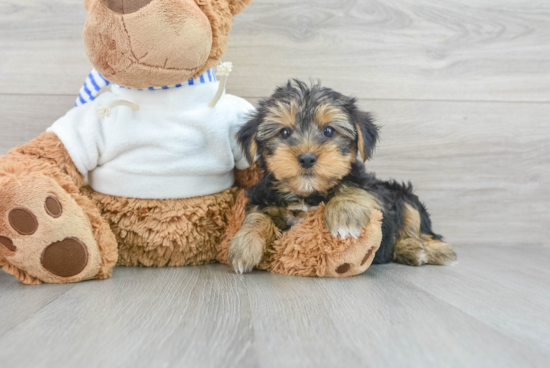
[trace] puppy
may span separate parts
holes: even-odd
[[[335,237],[358,237],[368,224],[371,211],[376,208],[383,212],[382,243],[374,258],[374,263],[387,263],[392,261],[413,266],[428,264],[442,265],[455,261],[456,257],[450,245],[442,241],[442,237],[433,232],[429,215],[425,207],[413,193],[411,184],[405,185],[392,181],[381,181],[365,170],[364,162],[370,158],[378,139],[378,128],[369,114],[358,109],[355,100],[318,84],[309,87],[305,83],[295,80],[280,88],[269,98],[261,102],[258,110],[237,134],[238,141],[252,166],[255,162],[266,173],[260,183],[248,190],[249,206],[241,229],[232,240],[229,252],[229,264],[239,273],[250,272],[261,260],[265,250],[280,234],[304,220],[308,212],[316,209],[322,201],[326,204],[324,217],[326,229]]]

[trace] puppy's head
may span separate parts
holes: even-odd
[[[281,87],[269,98],[261,102],[258,110],[239,132],[237,138],[251,165],[259,155],[259,162],[280,181],[283,190],[303,196],[307,196],[315,192],[325,192],[336,184],[350,172],[352,163],[358,159],[365,161],[371,156],[378,138],[378,128],[373,122],[369,114],[358,109],[354,98],[347,97],[328,88],[324,88],[317,84],[310,87],[302,82],[294,80]]]

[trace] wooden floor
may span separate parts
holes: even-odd
[[[515,247],[465,246],[456,248],[461,262],[453,267],[430,266],[415,268],[395,264],[371,267],[365,274],[347,280],[298,278],[258,272],[248,275],[236,275],[223,265],[169,269],[117,268],[111,279],[71,285],[22,286],[6,274],[0,274],[0,367],[20,367],[324,367],[548,367],[550,363],[550,289],[549,247]]]
[[[0,272],[0,367],[95,367],[100,366],[199,367],[550,367],[550,104],[550,1],[538,0],[257,0],[236,18],[225,59],[235,64],[227,90],[255,103],[289,78],[321,79],[325,85],[358,97],[360,105],[374,114],[382,128],[382,141],[369,167],[381,177],[411,180],[432,214],[436,230],[457,246],[458,266],[411,268],[393,264],[373,267],[361,276],[344,280],[301,279],[261,273],[238,277],[222,265],[174,269],[116,269],[112,279],[75,285],[21,286],[13,277]],[[83,51],[82,30],[86,14],[81,0],[0,0],[0,154],[37,136],[70,108],[91,66]]]

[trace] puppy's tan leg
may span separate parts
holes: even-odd
[[[447,265],[455,263],[457,261],[457,257],[450,244],[439,240],[436,240],[429,236],[422,234],[422,236],[428,257],[428,264],[439,265]]]
[[[403,215],[404,219],[403,225],[399,232],[399,238],[396,243],[394,253],[394,260],[399,263],[414,266],[420,266],[426,264],[442,265],[451,263],[456,261],[456,255],[452,250],[450,244],[435,240],[430,236],[420,233],[421,219],[419,212],[409,204],[405,204]]]
[[[400,238],[396,243],[394,251],[394,261],[398,263],[413,266],[421,266],[428,263],[428,256],[426,250],[423,243],[420,239],[416,238]]]
[[[231,241],[231,245],[229,249],[228,262],[234,269],[238,273],[245,273],[249,272],[260,263],[267,245],[272,243],[276,238],[278,234],[278,230],[270,217],[256,209],[247,214],[239,231]]]
[[[409,204],[405,204],[403,212],[403,224],[399,232],[399,238],[395,244],[394,255],[394,260],[398,263],[414,266],[420,266],[428,262],[428,256],[423,242],[420,236],[421,218],[419,212]]]
[[[352,237],[357,238],[365,227],[370,223],[370,215],[373,209],[379,209],[377,198],[362,189],[353,187],[341,187],[334,197],[327,203],[325,211],[325,225],[328,231],[335,237],[339,236],[343,238]]]

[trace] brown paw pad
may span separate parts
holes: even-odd
[[[366,254],[362,261],[360,265],[363,266],[370,258],[374,252],[374,248],[371,248]]]
[[[88,262],[88,254],[86,246],[77,239],[75,238],[68,238],[51,244],[45,248],[42,254],[41,261],[43,267],[50,272],[61,277],[70,277],[75,276],[84,270]]]
[[[17,208],[12,210],[11,210],[8,217],[11,227],[21,235],[31,235],[35,233],[38,228],[38,222],[36,216],[30,211],[26,209],[22,208]]]
[[[50,196],[46,199],[45,204],[45,209],[46,211],[51,217],[56,218],[60,217],[62,214],[62,206],[60,202],[57,198],[53,196]]]
[[[345,263],[341,265],[336,269],[336,273],[341,274],[343,274],[349,271],[351,267],[352,266],[348,263]]]
[[[12,251],[16,251],[16,246],[14,245],[12,240],[6,237],[2,236],[0,236],[0,244],[7,248],[8,250]]]

